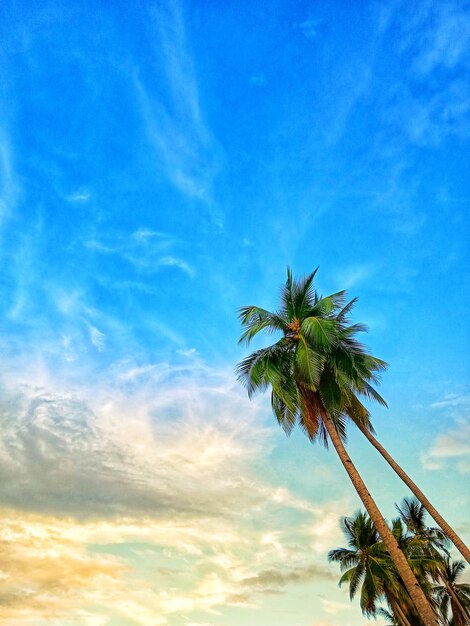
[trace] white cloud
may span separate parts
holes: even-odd
[[[84,242],[84,247],[106,255],[114,255],[121,258],[133,266],[135,270],[143,274],[150,274],[160,271],[164,267],[176,267],[192,277],[194,273],[192,266],[172,251],[182,246],[182,243],[161,232],[151,230],[142,227],[127,236],[112,234],[100,239],[90,238]]]
[[[442,400],[435,402],[430,405],[430,408],[437,409],[447,408],[454,407],[470,407],[470,395],[466,394],[450,393],[451,394],[446,394]]]
[[[100,615],[132,618],[139,625],[171,623],[171,615],[189,615],[195,611],[211,612],[223,606],[256,607],[268,593],[282,594],[292,585],[329,580],[332,576],[325,560],[324,547],[317,542],[340,532],[337,522],[343,503],[313,504],[260,478],[259,468],[274,447],[274,431],[262,424],[261,402],[249,402],[229,372],[209,368],[194,352],[187,353],[178,366],[162,363],[132,368],[123,362],[121,379],[115,371],[115,383],[66,392],[51,373],[23,372],[23,378],[11,378],[1,397],[0,499],[4,507],[0,524],[0,547],[8,556],[7,570],[2,566],[6,579],[17,578],[31,592],[25,597],[7,585],[8,602],[0,611],[0,618],[21,620],[26,624],[41,618],[60,625],[60,619],[74,619],[82,626],[101,626]],[[41,568],[34,565],[42,557]]]
[[[377,268],[370,264],[354,264],[356,265],[351,265],[339,272],[338,271],[337,280],[338,284],[341,284],[341,289],[350,289],[374,276],[377,272]]]
[[[187,263],[181,259],[171,256],[165,256],[158,261],[161,266],[170,266],[176,267],[184,271],[190,276],[194,276],[194,269]]]
[[[87,203],[91,196],[90,192],[86,190],[81,190],[83,191],[77,191],[67,196],[67,200],[70,202],[77,203]]]
[[[401,23],[405,25],[402,33],[401,52],[406,62],[406,69],[403,73],[403,83],[396,83],[390,100],[395,103],[383,108],[388,119],[404,130],[410,142],[423,146],[435,146],[448,136],[470,137],[470,99],[464,78],[470,67],[470,28],[467,9],[459,0],[447,3],[423,2],[417,11],[411,6]],[[422,84],[426,84],[426,90],[422,89]]]
[[[461,2],[456,2],[437,4],[430,1],[423,3],[420,11],[416,12],[411,24],[421,30],[422,35],[419,40],[413,42],[411,38],[406,43],[407,48],[418,46],[418,50],[413,60],[412,69],[417,75],[425,77],[440,68],[452,69],[461,63],[469,61],[470,51],[470,27],[467,9]]]
[[[462,474],[470,473],[470,422],[466,421],[462,421],[456,427],[448,431],[437,436],[429,450],[421,455],[421,461],[424,467],[429,470],[437,470],[442,468],[448,460],[454,460],[458,471]],[[440,406],[442,403],[435,403]],[[456,406],[452,403],[451,406]]]
[[[215,209],[214,197],[214,182],[220,167],[220,150],[205,121],[201,109],[198,82],[185,26],[182,8],[176,0],[170,0],[151,11],[150,23],[157,35],[155,42],[155,53],[166,76],[167,92],[162,95],[161,90],[156,94],[155,86],[139,77],[135,77],[134,81],[141,106],[141,111],[157,155],[163,166],[168,178],[175,187],[185,195],[203,201],[208,209],[212,219],[217,225],[222,226],[220,213]]]
[[[90,338],[91,343],[96,347],[98,351],[102,352],[105,348],[106,344],[106,339],[105,334],[93,325],[88,323],[87,325],[88,327]]]

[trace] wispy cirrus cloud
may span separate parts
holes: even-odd
[[[408,140],[420,146],[435,146],[449,136],[468,137],[470,133],[470,100],[465,77],[470,67],[470,28],[468,20],[468,6],[457,0],[453,2],[443,3],[424,2],[420,5],[419,10],[409,9],[408,18],[403,23],[400,50],[402,56],[407,58],[407,70],[403,73],[404,81],[395,85],[387,112],[390,120],[400,124],[402,129],[406,132]]]
[[[166,78],[166,92],[157,94],[151,80],[136,74],[135,84],[141,106],[142,115],[147,127],[148,134],[158,157],[169,179],[178,190],[188,197],[203,201],[206,205],[213,219],[221,226],[221,217],[215,207],[214,194],[214,186],[215,178],[220,168],[220,149],[211,132],[202,111],[198,80],[182,8],[177,0],[170,0],[150,10],[150,27],[153,32],[155,57]]]
[[[156,273],[164,267],[176,267],[191,277],[195,274],[194,268],[186,261],[178,256],[173,252],[175,248],[181,247],[181,242],[164,233],[141,227],[128,235],[117,234],[90,238],[84,242],[84,246],[90,250],[106,255],[111,255],[122,259],[129,263],[136,271],[145,274]]]

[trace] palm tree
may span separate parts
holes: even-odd
[[[426,512],[424,505],[419,502],[417,498],[411,498],[405,497],[400,506],[396,505],[401,521],[405,524],[409,539],[410,544],[409,548],[414,551],[430,557],[440,557],[441,552],[448,556],[448,548],[449,541],[445,533],[439,528],[428,527],[425,520]]]
[[[271,388],[271,404],[278,421],[288,434],[297,422],[312,441],[318,438],[326,444],[331,441],[359,496],[384,542],[425,626],[438,626],[437,618],[401,550],[344,446],[347,418],[362,419],[367,427],[371,425],[367,416],[361,417],[363,406],[359,400],[358,395],[384,402],[371,383],[378,383],[378,373],[387,367],[384,362],[369,354],[353,335],[365,328],[361,324],[348,325],[349,312],[354,301],[345,305],[345,291],[322,298],[313,289],[313,280],[317,270],[300,281],[293,280],[292,272],[288,269],[286,282],[282,290],[280,311],[271,312],[256,306],[241,307],[240,314],[243,331],[240,341],[248,343],[262,330],[282,333],[281,338],[269,347],[257,350],[243,360],[238,367],[238,377],[246,386],[250,396],[257,391]]]
[[[448,556],[443,561],[438,576],[442,584],[436,585],[434,589],[436,598],[440,609],[441,615],[446,619],[446,623],[450,625],[449,614],[450,610],[455,626],[468,626],[470,623],[470,584],[456,582],[465,568],[464,562],[460,560],[452,562]]]
[[[374,431],[363,422],[354,420],[358,428],[369,441],[373,445],[401,479],[418,499],[434,520],[446,534],[468,563],[470,563],[470,550],[455,531],[431,503],[421,490],[416,484],[380,443],[374,435]]]
[[[435,603],[432,595],[433,587],[430,578],[438,572],[442,562],[442,557],[429,533],[429,539],[425,539],[414,531],[410,531],[410,527],[403,520],[401,516],[391,521],[392,532],[400,548],[406,555],[411,568],[429,601],[437,613]],[[398,617],[398,622],[402,620],[402,615],[406,615],[407,619],[413,624],[421,624],[420,617],[416,615],[414,607],[409,603],[409,596],[406,592],[403,582],[400,578],[401,593],[395,591],[395,603],[386,596],[393,613]],[[406,506],[401,505],[405,511]]]
[[[369,617],[375,617],[382,609],[378,607],[378,602],[385,598],[400,626],[412,626],[406,615],[407,609],[403,608],[404,602],[402,596],[404,590],[388,553],[371,519],[364,512],[358,512],[355,516],[343,518],[341,524],[348,543],[349,548],[339,548],[332,550],[328,553],[329,562],[338,562],[343,573],[339,582],[340,586],[344,583],[348,582],[351,601],[360,589],[360,606],[363,614]],[[408,605],[410,600],[408,595]]]
[[[341,523],[349,548],[339,548],[329,551],[328,560],[339,563],[343,574],[338,584],[349,583],[351,601],[360,589],[360,604],[363,614],[369,617],[384,616],[399,626],[417,626],[422,623],[398,573],[371,519],[364,512],[358,512],[352,517],[344,517]],[[430,582],[427,578],[428,570],[436,571],[436,559],[424,554],[413,545],[413,536],[408,533],[400,518],[392,521],[392,531],[400,547],[407,555],[413,571],[430,597],[432,589]],[[382,600],[386,601],[390,610],[388,611],[377,605]]]

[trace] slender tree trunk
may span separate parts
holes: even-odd
[[[406,617],[402,610],[397,603],[397,604],[392,606],[392,610],[395,612],[399,622],[401,622],[402,626],[412,626]]]
[[[331,419],[328,415],[323,415],[323,421],[338,455],[350,478],[372,521],[376,527],[396,567],[397,571],[401,577],[410,596],[416,607],[417,611],[425,626],[440,626],[437,617],[412,571],[408,562],[398,545],[395,538],[386,523],[381,513],[349,456]]]
[[[391,594],[385,591],[385,595],[392,611],[397,620],[400,624],[400,626],[412,626],[400,606],[399,601],[394,599]]]
[[[452,528],[432,505],[423,493],[402,468],[398,465],[387,451],[364,425],[359,422],[354,422],[369,441],[379,452],[418,499],[431,516],[453,543],[465,559],[470,563],[470,550]]]
[[[452,612],[456,625],[457,626],[468,626],[470,623],[470,619],[468,613],[459,600],[452,587],[448,582],[444,580],[444,584],[446,589],[449,594],[451,599],[450,603],[451,603]]]

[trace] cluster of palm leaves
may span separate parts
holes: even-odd
[[[340,584],[348,584],[351,601],[357,594],[363,614],[369,617],[384,616],[390,626],[421,626],[422,622],[399,574],[373,522],[365,512],[358,512],[354,516],[342,518],[342,527],[348,544],[347,548],[338,548],[330,551],[328,557],[331,562],[339,563],[342,573]],[[445,626],[468,626],[470,622],[470,585],[459,581],[465,567],[463,560],[452,561],[449,555],[449,541],[441,529],[427,526],[425,507],[415,498],[405,498],[397,508],[399,516],[391,521],[391,529],[399,545],[404,552],[417,578],[440,622]]]
[[[355,336],[366,329],[365,325],[349,322],[356,299],[346,302],[346,291],[341,291],[322,298],[314,288],[313,283],[316,271],[298,281],[288,268],[286,281],[281,290],[281,306],[274,312],[253,305],[242,307],[239,314],[243,329],[240,341],[247,344],[262,331],[279,335],[272,345],[257,350],[245,358],[238,366],[238,377],[247,388],[250,396],[257,391],[270,389],[272,409],[279,423],[288,435],[297,424],[312,442],[319,440],[325,445],[332,444],[392,561],[397,572],[424,626],[439,626],[439,620],[424,587],[420,585],[419,572],[408,558],[407,547],[402,540],[402,536],[388,526],[346,449],[348,425],[353,424],[380,453],[420,501],[446,535],[470,563],[470,550],[429,501],[418,487],[375,438],[369,411],[363,403],[363,398],[387,405],[374,387],[387,366],[385,362],[371,355]]]

